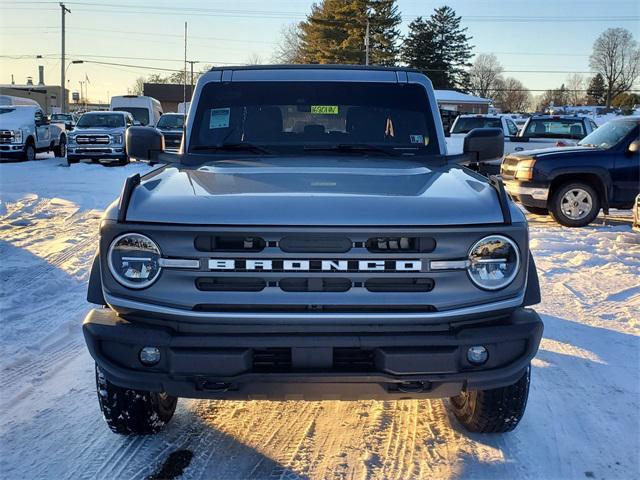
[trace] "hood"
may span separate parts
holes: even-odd
[[[189,224],[242,225],[405,226],[446,225],[501,223],[503,219],[496,191],[484,178],[459,166],[429,167],[417,162],[392,158],[308,157],[230,160],[196,168],[164,167],[147,177],[133,192],[127,214],[127,221]]]
[[[124,133],[126,127],[111,128],[101,127],[97,127],[83,128],[75,127],[72,132],[74,134],[90,134],[88,135],[95,134],[119,134]]]
[[[587,154],[598,151],[599,149],[592,147],[568,146],[566,147],[555,147],[521,151],[508,154],[509,157],[526,158],[540,157],[554,155],[563,155],[568,156],[578,154]]]

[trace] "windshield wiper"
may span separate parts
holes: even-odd
[[[380,153],[391,156],[397,156],[400,154],[395,151],[372,145],[364,144],[336,144],[338,145],[315,146],[305,146],[304,151],[328,151],[352,153]]]
[[[270,150],[261,146],[245,142],[241,142],[239,143],[225,143],[213,145],[197,145],[192,147],[191,150],[198,151],[206,150],[221,151],[244,151],[256,153],[268,154],[272,154],[274,153]]]

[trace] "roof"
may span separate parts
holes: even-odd
[[[465,94],[464,93],[452,90],[437,90],[436,88],[435,93],[436,100],[439,102],[448,103],[459,103],[488,104],[492,103],[492,100],[476,96]]]
[[[361,70],[384,71],[401,71],[421,73],[418,69],[406,67],[390,67],[370,65],[348,64],[274,64],[272,65],[255,65],[233,66],[222,66],[210,68],[210,71],[237,70],[258,70],[301,69],[320,70],[324,69],[337,70]]]

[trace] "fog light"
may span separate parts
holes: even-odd
[[[488,352],[486,348],[482,346],[473,346],[468,349],[467,354],[467,358],[469,362],[475,365],[482,365],[487,361],[488,357]]]
[[[160,350],[156,347],[145,347],[140,350],[139,357],[140,361],[145,365],[150,366],[158,363],[160,359],[161,353],[160,355]]]

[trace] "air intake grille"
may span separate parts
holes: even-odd
[[[358,348],[333,348],[333,366],[335,371],[364,372],[375,370],[374,350],[366,350]]]
[[[196,279],[196,287],[202,291],[226,291],[255,292],[263,290],[266,286],[266,282],[264,279],[256,278],[239,278],[207,277]]]
[[[365,282],[365,287],[368,291],[375,292],[428,292],[433,290],[435,282],[431,279],[427,278],[408,278],[404,279],[400,278],[381,278],[377,279],[370,279]]]
[[[258,372],[286,372],[291,370],[292,363],[291,358],[291,348],[266,348],[264,349],[253,349],[253,371]]]

